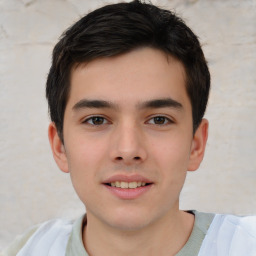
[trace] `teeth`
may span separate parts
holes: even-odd
[[[126,182],[121,182],[121,188],[128,188],[129,184]]]
[[[128,185],[129,188],[136,188],[137,186],[137,182],[130,182]]]
[[[132,182],[116,181],[117,182],[112,182],[111,185],[112,187],[125,188],[129,188],[133,189],[139,187],[144,186],[147,184],[144,182],[135,182],[137,181]]]

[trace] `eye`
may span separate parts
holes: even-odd
[[[93,116],[89,118],[88,118],[83,121],[83,123],[88,123],[88,124],[97,126],[106,124],[109,122],[106,119],[106,118],[99,116]]]
[[[170,119],[164,116],[156,116],[152,118],[147,122],[150,124],[160,125],[164,125],[169,124],[174,122]]]

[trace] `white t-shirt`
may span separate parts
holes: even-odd
[[[230,215],[213,214],[194,211],[189,211],[195,215],[195,223],[191,235],[186,243],[176,256],[256,256],[256,216],[241,217]],[[81,256],[89,256],[83,245],[82,236],[82,229],[86,222],[86,214],[74,222],[61,220],[51,220],[33,228],[23,236],[18,239],[4,251],[0,255],[1,256],[72,256],[76,255]]]

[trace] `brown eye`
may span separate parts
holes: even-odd
[[[170,119],[164,116],[154,116],[156,117],[152,117],[148,122],[149,124],[156,125],[165,125],[173,123],[174,122]]]
[[[159,125],[164,124],[166,123],[167,119],[165,117],[159,116],[158,117],[154,117],[154,123]]]
[[[93,117],[92,119],[92,123],[95,125],[100,125],[104,123],[104,118],[100,117]]]
[[[85,120],[84,123],[89,123],[91,125],[97,125],[95,126],[106,124],[107,122],[107,121],[104,117],[98,116],[94,116],[92,117],[91,117]]]

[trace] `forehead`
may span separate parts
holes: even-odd
[[[72,69],[70,82],[71,86],[68,104],[74,104],[84,98],[91,99],[100,99],[110,101],[119,104],[137,104],[144,101],[160,98],[172,98],[188,105],[189,101],[186,91],[185,80],[185,70],[181,62],[159,50],[148,48],[140,48],[127,53],[113,57],[98,58],[88,63],[82,64]]]

